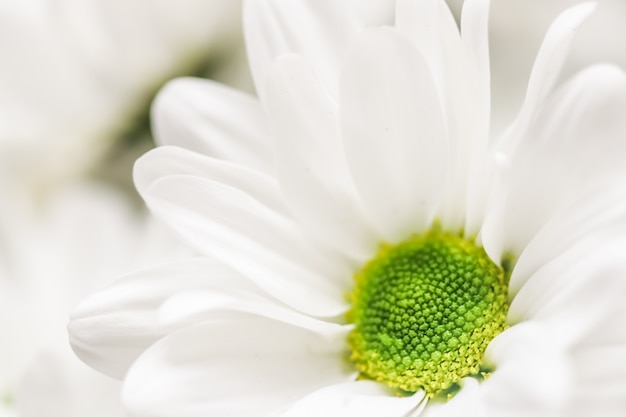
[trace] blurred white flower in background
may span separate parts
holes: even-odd
[[[151,98],[162,83],[177,75],[209,75],[245,88],[248,79],[240,31],[240,1],[230,0],[135,1],[117,0],[26,0],[17,2],[6,0],[0,2],[0,107],[3,116],[0,120],[0,160],[5,169],[12,168],[13,175],[29,180],[34,187],[45,187],[90,169],[116,142],[147,128],[147,114]]]
[[[2,208],[0,215],[0,331],[3,335],[0,347],[0,411],[17,413],[21,417],[53,416],[58,417],[120,416],[118,383],[87,368],[73,354],[67,341],[66,326],[70,309],[85,294],[102,286],[120,273],[181,256],[186,253],[163,229],[147,218],[119,192],[91,184],[84,184],[59,191],[46,205],[35,204],[23,193],[2,191]]]

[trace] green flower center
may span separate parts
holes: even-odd
[[[384,245],[375,258],[356,274],[356,285],[351,297],[353,305],[348,318],[356,325],[349,337],[351,357],[362,378],[378,381],[402,392],[414,392],[423,389],[429,397],[450,396],[458,388],[460,379],[469,376],[484,377],[487,371],[483,363],[484,352],[489,342],[497,335],[506,329],[508,273],[490,260],[483,248],[457,235],[434,229],[429,232],[394,246]]]

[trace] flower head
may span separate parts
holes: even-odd
[[[472,409],[479,415],[584,415],[591,407],[614,414],[623,404],[622,391],[607,389],[615,378],[624,381],[626,370],[611,361],[626,348],[619,326],[626,316],[616,294],[625,294],[621,250],[626,222],[623,156],[626,121],[620,114],[626,101],[626,79],[622,71],[609,65],[591,66],[555,90],[554,85],[574,32],[594,6],[586,2],[563,13],[552,26],[540,50],[520,113],[502,137],[491,136],[486,0],[466,0],[459,30],[444,1],[397,0],[394,26],[366,28],[344,1],[250,0],[243,11],[250,60],[259,100],[213,83],[189,79],[174,81],[161,94],[153,111],[162,146],[138,160],[135,170],[136,184],[153,213],[163,219],[203,257],[130,276],[83,301],[73,313],[70,331],[76,353],[99,370],[125,379],[124,400],[132,415],[156,416],[229,414],[234,416],[369,415],[462,415]],[[607,355],[590,366],[587,358]]]

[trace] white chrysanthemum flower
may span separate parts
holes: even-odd
[[[102,376],[78,361],[67,343],[67,317],[72,306],[86,294],[110,282],[111,274],[117,274],[187,253],[161,226],[149,221],[120,195],[92,184],[65,189],[44,205],[32,203],[22,190],[11,190],[6,183],[1,187],[3,204],[0,213],[0,327],[2,338],[0,345],[0,415],[13,415],[23,417],[111,417],[124,415],[119,401],[120,385],[118,381]]]
[[[122,136],[137,135],[155,92],[166,80],[183,75],[211,75],[234,84],[248,82],[240,30],[241,1],[237,0],[187,0],[172,2],[109,0],[75,1],[25,0],[18,2],[0,2],[0,20],[1,24],[0,53],[3,64],[0,73],[0,106],[3,116],[0,122],[0,158],[3,166],[10,165],[15,174],[42,187],[88,169]]]
[[[131,416],[270,416],[335,415],[339,416],[480,415],[619,415],[626,406],[626,368],[620,359],[626,351],[624,295],[626,204],[624,177],[626,78],[620,69],[605,64],[588,68],[555,90],[554,84],[576,29],[593,8],[589,2],[565,11],[552,25],[539,52],[521,111],[503,138],[491,137],[486,0],[466,0],[460,31],[443,0],[397,0],[394,27],[365,28],[341,0],[250,0],[245,5],[244,18],[249,57],[260,100],[208,81],[185,79],[171,83],[161,94],[154,109],[155,125],[162,146],[137,161],[135,181],[149,207],[204,257],[128,276],[82,301],[73,312],[70,328],[71,343],[80,357],[99,371],[124,379],[123,400]]]

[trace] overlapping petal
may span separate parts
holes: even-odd
[[[609,244],[626,233],[626,186],[617,177],[616,181],[601,184],[582,193],[569,205],[564,206],[552,216],[524,249],[516,263],[509,287],[511,294],[516,294],[521,289],[537,270],[562,254],[564,254],[579,242],[592,237],[599,239],[606,239]],[[575,257],[572,261],[579,261]]]
[[[427,229],[432,221],[447,183],[447,131],[435,84],[428,65],[423,56],[407,39],[388,29],[370,29],[361,36],[346,59],[341,81],[340,120],[348,164],[367,213],[384,238],[390,241],[396,241]]]
[[[441,0],[407,1],[401,0],[397,2],[396,19],[396,29],[411,40],[425,57],[436,83],[444,113],[448,134],[447,186],[444,190],[444,199],[437,215],[449,228],[459,230],[463,228],[469,236],[478,232],[484,211],[484,197],[488,189],[489,163],[486,159],[486,151],[489,139],[490,104],[489,73],[485,55],[488,47],[485,23],[488,12],[488,1],[474,0],[465,3],[462,17],[463,37],[446,3]]]
[[[524,248],[541,228],[558,210],[571,205],[578,195],[603,182],[622,177],[626,172],[621,156],[626,152],[626,142],[623,138],[626,122],[621,111],[626,105],[626,77],[620,69],[606,65],[598,65],[584,70],[554,93],[542,107],[542,111],[535,119],[522,144],[510,158],[504,161],[499,178],[500,184],[494,190],[494,197],[482,231],[484,246],[493,259],[499,259],[503,252],[521,253]]]
[[[337,104],[330,99],[310,68],[301,57],[289,56],[278,60],[269,78],[267,94],[267,110],[275,141],[276,172],[282,195],[297,219],[324,242],[362,263],[374,252],[380,239],[365,216],[362,205],[347,167],[339,125]]]
[[[165,266],[150,269],[121,278],[112,285],[85,298],[72,311],[68,328],[73,349],[80,358],[94,368],[101,372],[116,378],[122,379],[131,363],[148,347],[167,333],[167,329],[160,326],[157,320],[158,309],[164,301],[178,292],[192,289],[205,288],[214,282],[243,284],[241,280],[237,281],[237,275],[216,263],[205,259],[198,259],[173,263]]]
[[[616,314],[625,314],[626,310],[620,301],[626,294],[626,283],[622,277],[626,262],[620,255],[626,243],[623,237],[615,238],[604,230],[599,233],[579,239],[572,247],[555,257],[530,277],[511,303],[510,317],[512,321],[527,320],[535,320],[551,323],[554,327],[553,333],[559,335],[562,343],[576,344],[580,343],[582,336],[596,326]]]
[[[181,147],[210,156],[227,160],[269,174],[273,173],[273,157],[271,151],[271,137],[261,105],[254,97],[212,81],[189,78],[181,78],[167,84],[159,93],[153,105],[152,112],[153,128],[160,145],[172,145]]]
[[[365,25],[374,25],[387,23],[388,18],[386,14],[368,17],[366,13],[354,13],[360,9],[365,11],[366,6],[358,5],[352,0],[307,0],[295,3],[288,0],[248,0],[244,5],[244,31],[250,65],[258,94],[263,101],[265,95],[267,76],[275,60],[282,55],[293,54],[301,55],[310,62],[331,97],[336,100],[338,96],[338,83],[341,66],[347,49],[350,44],[363,29]],[[381,4],[381,10],[391,9],[392,2],[383,0]]]
[[[318,251],[290,219],[286,218],[262,205],[241,190],[212,181],[194,177],[174,176],[159,180],[147,190],[146,199],[154,213],[163,218],[176,229],[177,233],[192,245],[246,275],[255,277],[260,285],[272,292],[280,299],[296,308],[316,316],[336,316],[345,311],[346,306],[341,295],[345,293],[349,275],[342,275],[340,271],[346,271],[346,265],[341,261]]]
[[[180,417],[223,415],[246,417],[272,416],[301,398],[323,387],[349,381],[354,378],[355,374],[344,366],[343,356],[345,332],[333,331],[320,334],[265,318],[235,316],[229,319],[208,322],[172,333],[146,351],[129,371],[123,391],[123,399],[131,416]]]
[[[588,16],[595,10],[595,2],[585,2],[570,8],[561,14],[552,24],[542,43],[534,64],[529,81],[525,99],[516,119],[509,131],[498,143],[498,150],[507,154],[512,154],[519,145],[543,101],[553,89],[568,53],[576,31]]]
[[[166,221],[185,241],[201,253],[217,258],[247,276],[255,277],[258,283],[284,302],[316,316],[336,316],[346,309],[343,297],[349,283],[350,273],[345,259],[333,251],[318,244],[281,208],[279,191],[273,179],[238,165],[204,157],[172,147],[154,151],[146,155],[136,169],[136,180],[139,190],[154,214]],[[165,167],[161,164],[165,153],[171,161]]]
[[[199,177],[209,179],[244,191],[263,204],[275,211],[286,215],[287,211],[279,191],[278,185],[274,177],[233,162],[229,160],[224,160],[208,156],[182,148],[171,146],[163,146],[150,151],[135,162],[134,175],[135,186],[142,195],[146,195],[150,187],[156,182],[165,177],[178,176]]]

